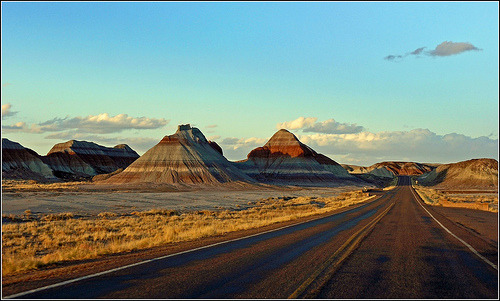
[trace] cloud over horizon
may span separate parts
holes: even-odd
[[[80,133],[76,131],[70,131],[66,132],[53,133],[45,137],[45,139],[72,140],[80,140],[92,142],[106,146],[111,147],[121,144],[126,144],[134,150],[139,153],[143,153],[151,148],[158,143],[161,139],[145,137],[110,137],[99,135],[92,134]]]
[[[460,42],[456,43],[449,41],[445,41],[437,46],[434,50],[430,51],[429,54],[433,56],[448,56],[458,54],[467,51],[472,51],[470,50],[479,51],[482,50],[469,43],[464,43]]]
[[[300,117],[292,121],[288,121],[280,123],[277,124],[276,128],[279,129],[283,129],[292,130],[301,129],[305,127],[309,127],[313,125],[317,121],[317,117],[306,117],[308,118],[302,117]]]
[[[7,104],[2,104],[1,109],[1,113],[2,119],[7,117],[15,115],[18,112],[12,111],[11,112],[12,105],[9,103],[5,103]]]
[[[69,130],[77,130],[82,133],[92,133],[99,134],[116,133],[131,129],[141,130],[146,129],[155,129],[160,128],[169,123],[169,120],[143,117],[136,118],[128,116],[127,114],[120,114],[115,116],[111,116],[107,113],[103,113],[96,115],[90,115],[85,117],[63,118],[56,118],[43,122],[29,126],[24,122],[19,122],[13,125],[2,125],[2,129],[7,132],[23,132],[32,133],[59,132]],[[2,112],[3,114],[3,105]]]
[[[389,55],[383,58],[386,60],[391,61],[402,59],[408,56],[418,56],[422,54],[435,57],[449,56],[459,54],[468,51],[480,51],[483,49],[478,48],[470,43],[466,42],[459,42],[445,41],[440,44],[433,50],[428,51],[424,51],[425,47],[421,47],[411,52],[409,52],[403,55]]]
[[[461,161],[474,158],[494,158],[498,160],[498,139],[492,139],[485,136],[474,138],[461,134],[454,133],[439,135],[427,129],[414,129],[409,131],[391,131],[375,133],[367,132],[340,135],[328,134],[301,135],[299,139],[304,143],[309,145],[319,152],[329,155],[334,155],[341,158],[349,158],[350,161],[369,162],[373,163],[390,160],[405,161],[415,161],[423,163],[429,163],[436,162],[445,163]]]
[[[332,134],[345,134],[358,133],[364,130],[364,128],[355,124],[343,123],[338,122],[333,119],[329,119],[321,122],[317,122],[318,118],[314,117],[300,117],[294,120],[278,123],[276,127],[277,129],[300,130],[304,132],[308,132]]]
[[[457,162],[475,158],[493,158],[498,160],[498,140],[485,136],[475,138],[461,134],[455,133],[440,135],[429,130],[419,128],[406,131],[387,131],[375,133],[367,131],[360,125],[344,123],[338,123],[331,119],[318,123],[316,117],[300,117],[295,120],[279,123],[277,127],[286,126],[290,129],[302,131],[297,136],[301,142],[311,147],[316,151],[328,156],[339,163],[354,164],[368,166],[381,161],[411,161],[425,163],[444,163]],[[268,139],[253,137],[248,139],[232,137],[223,139],[220,144],[226,157],[231,160],[243,160],[251,150],[266,143]]]

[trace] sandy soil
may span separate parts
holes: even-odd
[[[137,211],[142,211],[154,209],[197,210],[220,209],[233,209],[250,207],[248,203],[258,201],[264,198],[289,196],[294,197],[301,196],[324,197],[334,196],[347,191],[360,190],[360,187],[349,186],[334,188],[308,188],[263,186],[257,187],[233,186],[205,187],[201,188],[185,187],[175,190],[171,189],[160,192],[154,192],[149,189],[143,191],[136,189],[129,190],[123,189],[114,190],[109,187],[102,187],[102,189],[95,185],[83,186],[76,189],[59,189],[47,191],[32,189],[2,189],[2,214],[21,214],[30,209],[33,214],[42,214],[68,212],[80,215],[93,215],[103,212],[112,212],[122,214]]]

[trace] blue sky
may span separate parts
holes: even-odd
[[[498,158],[498,3],[494,2],[400,2],[328,2],[197,3],[187,2],[135,2],[107,3],[85,2],[48,3],[2,2],[2,135],[44,155],[54,144],[72,139],[93,141],[108,147],[125,142],[142,154],[166,135],[172,134],[179,123],[190,123],[200,128],[205,135],[219,143],[230,161],[244,159],[250,150],[263,144],[280,126],[288,128],[314,149],[341,163],[368,165],[384,160],[403,160],[446,163],[482,157]]]

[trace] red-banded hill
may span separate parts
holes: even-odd
[[[112,148],[99,145],[92,142],[71,140],[64,143],[60,143],[55,145],[42,160],[53,170],[55,175],[61,178],[68,179],[76,179],[80,178],[87,179],[99,174],[105,174],[113,172],[121,168],[126,168],[140,156],[127,145],[123,144],[118,145]]]
[[[345,184],[363,184],[363,181],[351,175],[341,166],[338,163],[324,155],[318,153],[308,146],[300,142],[294,134],[282,128],[272,136],[264,146],[256,148],[249,153],[246,160],[236,162],[238,167],[247,174],[258,181],[274,184],[294,185],[333,186]]]
[[[214,141],[208,141],[199,129],[186,124],[187,125],[179,125],[175,134],[166,136],[156,145],[145,153],[122,172],[107,179],[101,182],[112,184],[139,183],[193,184],[215,184],[240,181],[247,182],[254,182],[253,180],[237,168],[222,155],[222,150]]]
[[[9,140],[5,138],[2,138],[2,178],[9,179],[38,180],[43,182],[57,180],[49,166],[42,161],[37,153],[30,149],[24,147],[20,144]]]

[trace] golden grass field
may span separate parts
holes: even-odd
[[[416,192],[418,193],[425,203],[435,206],[456,207],[480,210],[494,212],[498,212],[498,194],[486,194],[464,193],[457,193],[451,194],[442,192],[434,189],[419,187],[415,187]]]
[[[23,214],[3,215],[2,236],[2,274],[7,275],[39,268],[56,263],[96,258],[102,256],[163,245],[174,242],[187,241],[205,237],[219,235],[234,231],[255,228],[308,216],[325,213],[365,201],[371,197],[361,191],[343,192],[336,197],[274,197],[248,203],[249,208],[238,210],[214,210],[182,211],[159,209],[122,214],[111,212],[102,212],[97,215],[80,217],[72,213],[42,214],[33,214],[28,210]]]
[[[89,182],[68,182],[46,183],[40,183],[34,180],[14,180],[2,179],[2,192],[29,190],[37,190],[44,191],[59,190],[78,189],[78,187],[84,184],[86,184]]]

